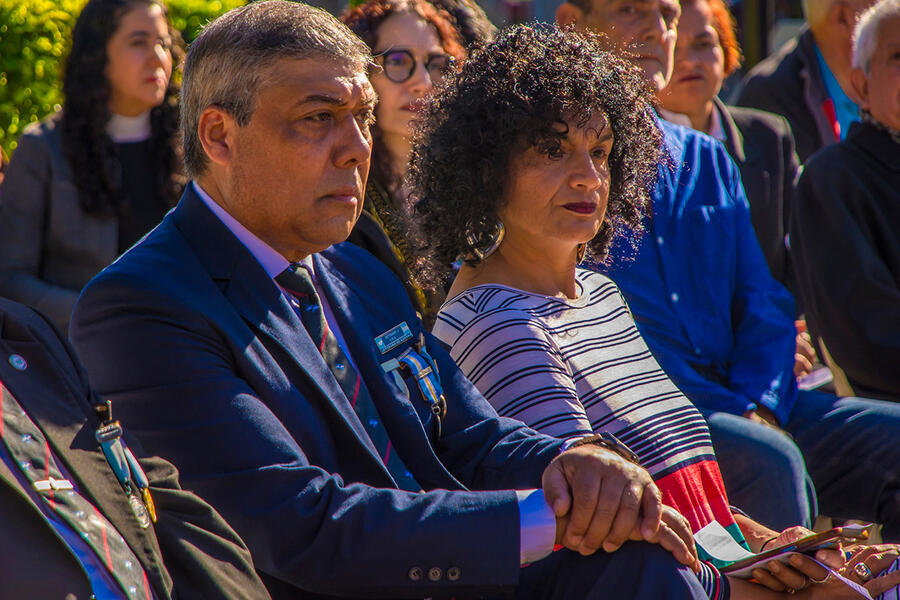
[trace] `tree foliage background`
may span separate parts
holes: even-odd
[[[14,148],[18,137],[26,126],[58,110],[63,103],[61,77],[63,62],[70,45],[70,32],[80,11],[87,0],[0,0],[0,146],[9,155]],[[196,37],[204,24],[226,11],[244,4],[245,0],[165,0],[171,20],[188,43]]]

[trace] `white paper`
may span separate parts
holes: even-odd
[[[738,543],[734,539],[720,523],[713,521],[694,534],[695,541],[708,555],[717,560],[730,563],[754,556],[754,553],[747,550]]]

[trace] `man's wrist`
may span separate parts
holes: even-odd
[[[640,466],[640,459],[638,455],[612,434],[608,432],[601,432],[596,434],[590,435],[573,441],[566,449],[567,450],[586,445],[597,445],[613,452],[633,463]]]

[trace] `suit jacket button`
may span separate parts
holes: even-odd
[[[411,567],[408,573],[408,578],[412,581],[416,582],[422,580],[423,576],[423,571],[421,567]]]
[[[431,567],[428,572],[428,579],[433,582],[436,582],[440,580],[443,574],[441,569],[437,567]]]
[[[450,567],[447,571],[447,576],[448,580],[453,581],[458,581],[461,576],[461,569],[458,567]]]

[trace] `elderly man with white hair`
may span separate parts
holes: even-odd
[[[799,260],[800,286],[807,303],[809,328],[822,337],[831,355],[845,372],[856,394],[900,402],[900,238],[897,234],[900,229],[900,0],[883,0],[864,13],[856,29],[851,82],[860,102],[862,123],[853,124],[845,141],[821,151],[810,161],[799,183],[791,232],[795,260]]]
[[[794,135],[798,156],[804,164],[815,151],[846,138],[851,122],[858,121],[858,109],[850,81],[852,35],[858,17],[874,0],[803,0],[803,9],[808,25],[800,35],[786,44],[776,53],[754,67],[747,76],[737,104],[780,114],[788,120]]]

